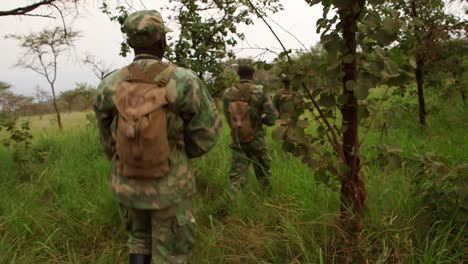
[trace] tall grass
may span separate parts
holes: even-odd
[[[113,199],[108,186],[108,163],[101,151],[95,127],[86,126],[84,114],[74,114],[64,118],[65,130],[60,133],[53,124],[43,125],[53,117],[45,116],[43,120],[32,119],[35,137],[33,145],[31,163],[26,180],[20,180],[18,169],[12,158],[12,149],[0,148],[0,179],[0,263],[124,263],[127,259],[125,246],[126,235],[120,219],[118,206]],[[314,178],[313,170],[305,166],[297,159],[283,152],[279,144],[268,139],[269,150],[272,158],[273,190],[271,194],[264,193],[251,172],[248,186],[231,200],[226,199],[230,157],[228,132],[226,128],[219,142],[209,154],[192,162],[196,171],[198,193],[195,198],[195,212],[198,228],[198,243],[194,251],[193,263],[339,263],[340,245],[344,236],[335,221],[339,210],[339,195]],[[411,191],[412,171],[403,168],[391,171],[373,160],[371,147],[381,143],[398,145],[407,153],[438,152],[456,162],[466,162],[467,158],[466,109],[453,111],[445,110],[432,118],[429,128],[423,132],[412,124],[409,117],[396,128],[391,128],[381,142],[379,130],[371,130],[363,148],[366,164],[363,168],[368,196],[363,232],[360,241],[351,250],[361,250],[369,263],[461,263],[467,259],[459,242],[466,239],[463,229],[455,230],[450,226],[434,224],[419,216],[423,210],[419,197]]]

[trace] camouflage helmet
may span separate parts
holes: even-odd
[[[166,33],[172,31],[164,25],[164,21],[160,13],[154,10],[143,10],[131,14],[126,18],[122,27],[122,31],[127,34],[128,41],[130,45],[134,48],[139,48],[150,47],[162,38]]]

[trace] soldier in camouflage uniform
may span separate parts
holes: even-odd
[[[292,91],[290,87],[290,79],[286,78],[283,78],[282,83],[283,81],[283,86],[284,87],[279,90],[278,90],[274,97],[273,101],[275,106],[278,111],[280,118],[286,114],[288,114],[290,118],[294,118],[296,115],[295,111],[297,107],[298,106],[296,100],[298,95],[297,92]]]
[[[122,80],[122,69],[113,72],[103,79],[98,88],[99,92],[94,107],[98,123],[101,141],[106,154],[111,160],[111,190],[118,201],[127,209],[128,217],[130,263],[186,263],[189,257],[195,241],[195,222],[192,212],[191,198],[195,192],[195,184],[194,173],[189,163],[189,159],[201,156],[209,151],[215,144],[221,130],[221,124],[219,114],[207,90],[201,80],[191,71],[177,66],[172,73],[166,86],[166,100],[176,107],[175,111],[167,111],[167,131],[170,149],[170,167],[168,175],[158,178],[129,178],[119,174],[119,162],[115,154],[115,142],[112,136],[116,129],[117,114],[113,97],[119,84]],[[155,63],[159,63],[164,54],[166,43],[165,35],[168,31],[160,14],[152,9],[130,14],[124,23],[123,30],[127,35],[128,44],[134,49],[136,55],[133,63],[139,66],[143,71]],[[155,81],[161,76],[155,76]]]
[[[267,152],[267,148],[265,140],[265,130],[262,125],[272,126],[276,121],[278,114],[274,107],[270,97],[266,93],[261,85],[255,85],[253,82],[254,69],[246,65],[240,65],[238,69],[238,74],[240,78],[240,84],[246,84],[250,90],[251,96],[248,103],[250,110],[250,118],[256,125],[255,137],[251,141],[241,143],[232,138],[230,147],[232,151],[232,165],[230,175],[231,189],[236,190],[246,184],[248,171],[250,163],[253,163],[255,174],[257,178],[267,191],[271,189],[270,181],[271,177],[270,164],[270,159]],[[228,121],[230,120],[229,106],[239,88],[235,85],[225,90],[223,100],[224,113]]]

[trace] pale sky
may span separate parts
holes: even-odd
[[[126,58],[119,57],[120,44],[123,39],[117,22],[110,22],[107,16],[99,12],[100,1],[94,0],[87,0],[86,8],[79,9],[79,17],[72,22],[73,28],[81,32],[81,37],[75,44],[74,50],[68,55],[63,56],[60,62],[56,88],[58,93],[74,88],[76,82],[86,82],[96,86],[99,82],[88,67],[83,66],[81,62],[86,53],[90,53],[100,60],[117,68],[124,66],[131,61],[131,55]],[[48,84],[43,77],[31,71],[13,67],[22,53],[17,41],[3,38],[3,36],[10,34],[25,34],[38,31],[46,27],[60,26],[62,21],[44,18],[11,16],[13,17],[0,17],[0,31],[2,35],[0,42],[0,48],[2,55],[0,62],[0,80],[11,84],[13,92],[28,95],[33,95],[35,86],[37,85],[50,91]],[[321,6],[309,7],[304,0],[282,0],[285,10],[271,16],[276,22],[299,38],[306,48],[318,43],[319,37],[315,29],[316,20],[322,16]],[[263,22],[259,20],[254,25],[238,27],[238,31],[245,33],[246,40],[239,43],[234,49],[240,57],[257,56],[261,51],[253,49],[242,49],[252,47],[266,47],[274,50],[281,51],[280,46]],[[302,45],[290,35],[272,23],[271,24],[288,49],[301,49]],[[0,10],[8,10],[32,1],[24,0],[7,1],[3,0],[0,4]],[[156,1],[142,0],[146,8],[160,11],[162,6],[167,4],[167,0]],[[271,55],[262,58],[267,60],[275,57]],[[170,15],[167,11],[161,14],[165,17]],[[176,27],[172,21],[172,28]],[[171,28],[171,22],[167,25]]]

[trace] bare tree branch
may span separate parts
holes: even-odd
[[[103,80],[106,75],[111,72],[111,66],[103,63],[102,61],[98,61],[95,57],[89,54],[88,53],[83,61],[83,63],[90,66],[95,76],[101,80]]]
[[[10,10],[4,11],[0,11],[0,16],[23,15],[27,15],[30,12],[42,6],[45,6],[50,5],[58,0],[44,0],[30,5],[17,8]]]

